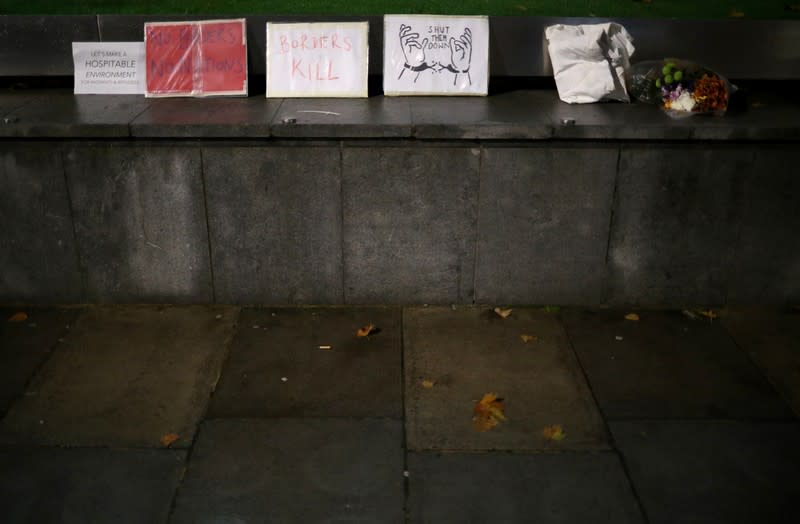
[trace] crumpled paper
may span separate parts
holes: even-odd
[[[632,37],[621,24],[612,23],[573,25],[557,24],[546,28],[545,33],[557,88],[561,100],[568,103],[589,103],[606,100],[630,101],[625,85],[624,74],[630,63],[630,57],[635,51]]]

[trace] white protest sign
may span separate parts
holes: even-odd
[[[488,95],[489,28],[488,17],[482,16],[385,15],[384,20],[384,94],[389,95]]]
[[[368,56],[368,22],[351,22],[347,23],[266,23],[266,97],[367,97]]]
[[[74,94],[143,94],[145,90],[145,77],[144,42],[72,42],[74,66]]]

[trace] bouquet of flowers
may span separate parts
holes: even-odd
[[[681,117],[699,114],[708,114],[723,115],[727,109],[730,95],[735,88],[722,76],[691,61],[675,59],[667,59],[660,61],[648,61],[635,64],[626,72],[626,82],[628,91],[633,100],[658,104],[672,117]]]

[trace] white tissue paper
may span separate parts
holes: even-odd
[[[547,27],[545,33],[557,88],[561,100],[568,103],[588,103],[606,100],[630,101],[624,81],[624,73],[630,64],[630,57],[635,51],[632,38],[623,26],[617,23],[604,23],[602,24],[568,25],[559,24]]]

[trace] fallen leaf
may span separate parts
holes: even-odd
[[[436,382],[437,381],[425,379],[427,380],[422,380],[422,382],[421,383],[424,388],[432,388],[435,386]]]
[[[12,315],[12,316],[8,318],[8,322],[16,323],[28,321],[28,317],[27,313],[23,312],[19,312]]]
[[[544,312],[551,313],[556,313],[560,311],[560,307],[558,306],[546,306],[543,308]]]
[[[511,308],[507,309],[503,309],[499,307],[495,307],[493,311],[499,316],[502,318],[506,318],[511,315],[512,311],[512,309]]]
[[[527,343],[534,342],[538,340],[538,338],[539,337],[531,335],[524,334],[520,335],[520,337],[523,342],[527,344]]]
[[[625,319],[631,321],[639,321],[640,319],[640,317],[635,313],[630,313],[624,316]]]
[[[741,18],[745,17],[745,13],[734,8],[735,9],[731,9],[729,13],[729,17],[734,18]]]
[[[550,426],[546,426],[543,430],[543,435],[545,439],[555,441],[559,441],[563,440],[566,436],[561,425],[554,425]]]
[[[718,318],[718,314],[713,311],[713,310],[709,309],[707,310],[698,310],[697,312],[699,315],[709,319],[710,320],[714,320],[712,319]]]
[[[357,330],[356,335],[358,337],[366,337],[375,332],[376,328],[373,324],[369,324]]]
[[[483,432],[491,429],[498,425],[499,422],[507,420],[504,414],[503,398],[498,398],[496,393],[486,393],[481,400],[476,403],[474,407],[474,415],[472,419],[474,429],[479,432]]]
[[[175,433],[168,433],[161,437],[160,442],[163,447],[169,447],[175,442],[180,439],[179,435]]]

